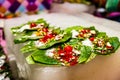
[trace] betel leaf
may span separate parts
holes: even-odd
[[[98,32],[97,36],[98,38],[102,38],[106,39],[108,37],[105,32]]]
[[[54,34],[58,34],[62,31],[61,30],[60,28],[56,28],[56,30],[54,27],[53,32]]]
[[[110,37],[109,40],[110,44],[114,47],[114,52],[119,48],[120,44],[118,37]]]
[[[87,28],[91,29],[89,30],[96,30],[94,26],[91,26]]]
[[[35,64],[35,62],[31,56],[29,55],[26,59],[27,63],[30,64]]]
[[[36,48],[42,49],[46,49],[50,47],[51,47],[56,44],[65,42],[71,38],[71,34],[69,33],[65,33],[67,34],[64,34],[63,38],[59,40],[52,40],[45,44],[45,45],[38,47]]]
[[[39,19],[35,21],[30,21],[26,23],[19,26],[16,26],[11,28],[11,32],[16,35],[18,35],[26,30],[36,30],[36,28],[26,29],[21,32],[20,30],[23,26],[28,25],[29,25],[33,22],[37,24],[44,23],[44,27],[48,27],[49,25],[45,20],[41,18],[42,19]]]
[[[34,62],[37,63],[45,64],[50,65],[59,65],[60,63],[58,60],[51,58],[47,56],[46,56],[45,52],[46,54],[46,50],[36,50],[36,51],[32,53],[32,54],[27,57],[30,57],[31,56]]]
[[[27,41],[32,41],[37,40],[43,37],[44,36],[38,36],[34,37],[28,36],[21,36],[23,37],[15,38],[14,41],[15,44],[23,43]]]
[[[29,42],[20,49],[21,52],[23,53],[27,53],[35,51],[37,48],[33,45],[34,43],[30,41],[31,42]]]
[[[11,28],[11,32],[16,35],[20,33],[19,30],[22,26],[27,25],[25,24],[21,24],[23,25],[13,27]]]
[[[73,47],[78,50],[80,50],[80,49],[82,45],[81,41],[79,40],[81,39],[76,38],[72,38],[74,39],[71,39],[67,42],[66,43],[67,45],[71,45]]]
[[[42,18],[39,19],[35,21],[32,22],[35,22],[37,24],[44,23],[45,27],[48,27],[50,25],[46,22],[47,21]],[[30,21],[30,23],[31,23],[31,22]]]
[[[15,40],[14,38],[14,43],[17,44],[18,43],[22,43],[26,41],[30,38],[32,38],[32,34],[36,32],[34,31],[26,31],[28,32],[24,32],[16,36]]]
[[[80,50],[81,52],[80,56],[78,60],[79,63],[83,63],[88,60],[88,59],[90,56],[92,52],[92,48],[88,46],[82,46]]]
[[[85,62],[86,63],[90,61],[96,57],[98,55],[94,53],[91,53],[89,57]]]
[[[73,30],[82,30],[84,28],[81,26],[71,26],[73,27],[69,27],[64,30],[66,32],[71,32]]]

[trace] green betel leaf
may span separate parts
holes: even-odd
[[[88,59],[86,59],[88,60],[84,62],[86,63],[92,60],[93,59],[98,55],[94,53],[91,53]]]
[[[98,38],[107,38],[108,37],[105,32],[99,32],[97,35]]]
[[[44,23],[45,27],[48,27],[50,25],[46,22],[47,21],[42,18],[37,20],[36,19],[35,23],[40,24],[40,23]]]
[[[31,42],[29,42],[19,50],[23,53],[27,53],[35,51],[37,48],[33,45],[34,43],[30,41]]]
[[[79,63],[83,63],[83,62],[87,61],[90,56],[92,52],[92,48],[88,46],[82,46],[80,52],[81,50],[81,52],[80,56],[78,60]]]
[[[42,49],[46,49],[53,46],[54,45],[59,43],[63,43],[70,39],[71,38],[71,34],[69,33],[65,33],[67,34],[64,34],[63,38],[59,40],[52,40],[46,43],[46,44],[39,47],[36,48]]]
[[[23,26],[28,25],[32,24],[30,23],[34,23],[38,24],[43,23],[44,25],[44,27],[48,27],[49,25],[45,20],[41,18],[42,19],[39,19],[35,21],[30,21],[27,23],[23,24],[19,26],[13,27],[11,28],[11,32],[15,35],[20,35],[18,34],[22,33],[27,30],[36,30],[38,28],[34,28],[24,29]],[[19,29],[23,28],[22,29],[22,30]]]
[[[59,28],[55,28],[57,29],[53,29],[53,33],[55,34],[59,34],[61,31],[61,29]]]
[[[109,40],[110,44],[114,47],[114,52],[119,48],[120,44],[119,39],[116,37],[110,37]]]
[[[31,56],[30,54],[26,59],[27,63],[30,64],[35,64],[35,62]]]
[[[47,56],[46,55],[46,50],[38,50],[36,51],[30,55],[32,57],[34,62],[43,64],[52,65],[59,65],[60,63],[58,60],[51,58]]]
[[[75,49],[80,50],[80,49],[82,45],[81,41],[79,40],[81,39],[73,38],[75,39],[71,39],[67,42],[65,43],[68,45],[70,45],[74,47]]]
[[[15,38],[14,41],[15,44],[23,43],[29,41],[34,41],[39,39],[43,37],[44,36],[38,36],[34,37],[28,36],[23,36],[19,38]]]
[[[64,30],[66,32],[71,32],[73,30],[82,30],[84,28],[81,26],[72,26],[74,27],[69,27]]]

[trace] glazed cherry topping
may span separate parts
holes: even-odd
[[[92,37],[91,36],[90,41],[94,41],[94,39],[96,38]]]
[[[59,51],[58,49],[58,53],[60,56],[64,56],[65,55],[64,50],[60,49]]]
[[[84,30],[80,31],[84,34],[86,33],[86,30]]]
[[[48,34],[44,36],[40,41],[44,42],[44,43],[48,41],[48,39],[50,39],[54,37],[54,35],[52,34]]]
[[[35,23],[31,23],[30,26],[30,28],[36,27],[38,25]]]
[[[75,59],[70,62],[70,66],[73,66],[77,64],[78,62],[77,63],[78,57],[76,55]]]
[[[88,33],[91,31],[88,29],[86,29],[85,32]]]
[[[84,37],[84,34],[82,33],[78,34],[81,36],[79,37]]]
[[[47,34],[46,36],[51,39],[52,38],[55,36],[52,34]]]
[[[72,52],[73,48],[73,47],[69,45],[67,45],[63,48],[65,49],[59,48],[58,52],[60,59],[60,61],[61,59],[63,63],[64,61],[70,64],[70,66],[72,66],[78,63],[77,61],[78,57],[78,56],[73,55],[73,50]]]
[[[47,28],[43,28],[42,31],[44,32],[48,32],[48,29]]]
[[[110,46],[106,46],[107,49],[112,49],[114,47]]]
[[[72,48],[73,50],[72,46],[68,45],[66,46],[65,46],[64,50],[67,52],[72,52]]]

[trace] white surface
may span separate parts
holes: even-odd
[[[90,62],[86,64],[80,64],[73,67],[57,67],[45,66],[35,65],[31,65],[31,72],[32,70],[31,80],[120,80],[120,48],[116,53],[109,56],[98,56],[93,60]],[[24,77],[26,77],[25,75],[30,73],[27,66],[26,68],[26,64],[27,65],[22,54],[21,55],[19,50],[21,46],[22,45],[15,45],[13,42],[13,37],[10,31],[10,28],[14,26],[21,25],[19,24],[24,23],[30,20],[35,20],[39,18],[44,18],[52,25],[53,25],[64,28],[71,26],[78,25],[89,26],[87,27],[91,26],[95,25],[95,26],[98,30],[107,32],[110,36],[116,36],[120,38],[120,27],[119,23],[102,19],[95,18],[95,17],[84,14],[78,15],[78,17],[68,15],[64,14],[42,14],[40,15],[31,16],[27,17],[27,16],[20,18],[6,20],[5,27],[6,37],[8,44],[8,49],[9,53],[13,53],[16,55],[18,64],[19,65],[18,67],[21,72],[19,74]],[[109,26],[106,25],[108,24]],[[97,21],[98,20],[100,21]],[[107,26],[104,26],[105,25]]]
[[[4,26],[4,20],[2,19],[0,19],[0,28],[3,28]]]

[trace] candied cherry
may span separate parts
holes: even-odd
[[[107,49],[112,49],[114,47],[110,46],[106,46]]]
[[[73,55],[71,54],[67,55],[64,56],[60,58],[62,58],[62,59],[68,62],[72,61],[72,59]]]
[[[64,50],[67,52],[72,52],[73,47],[69,45],[68,45],[64,47]]]
[[[84,34],[86,33],[86,30],[84,30],[80,31]]]
[[[77,63],[78,58],[79,57],[75,56],[75,59],[70,62],[70,66],[73,66],[77,64],[78,62]]]
[[[47,34],[48,39],[49,38],[53,38],[55,36],[52,34]]]
[[[60,49],[59,51],[58,49],[58,53],[60,56],[64,56],[65,55],[64,50]]]
[[[30,26],[30,28],[36,27],[38,25],[35,23],[31,23]]]
[[[84,34],[82,33],[79,34],[80,37],[84,37]]]
[[[93,37],[88,38],[91,40],[89,41],[94,41],[95,38]]]
[[[44,32],[48,32],[48,29],[47,28],[43,28],[42,31]]]
[[[90,32],[90,29],[86,29],[85,32],[88,33]]]

